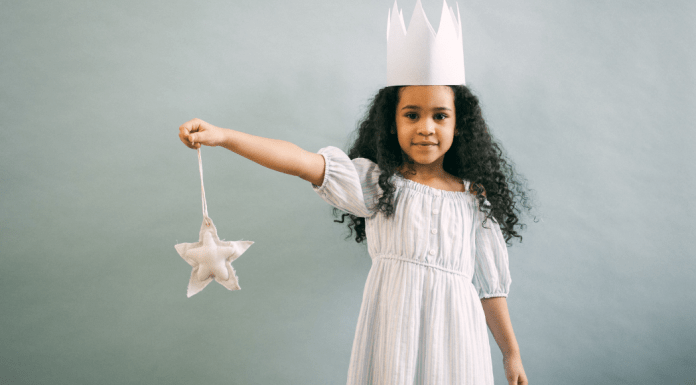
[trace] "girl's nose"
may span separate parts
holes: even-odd
[[[422,135],[429,135],[434,133],[435,131],[434,126],[435,128],[435,126],[434,122],[429,119],[423,119],[419,125],[417,132]]]

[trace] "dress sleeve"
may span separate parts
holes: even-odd
[[[378,184],[379,177],[381,172],[376,163],[364,158],[357,158],[352,160],[339,148],[328,146],[317,151],[325,158],[325,171],[322,186],[312,184],[312,188],[329,204],[341,210],[360,217],[371,217],[375,212],[374,208],[382,192]]]
[[[511,281],[507,248],[505,240],[499,225],[490,218],[486,222],[484,228],[482,223],[485,218],[485,213],[481,212],[477,207],[476,211],[475,232],[475,267],[472,282],[477,290],[479,298],[503,297],[507,297]],[[487,200],[484,204],[490,204]]]

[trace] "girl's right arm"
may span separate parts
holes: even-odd
[[[193,119],[180,126],[179,136],[182,142],[190,148],[197,149],[202,145],[213,146],[221,146],[261,165],[274,170],[299,177],[316,185],[322,185],[324,176],[325,162],[323,155],[309,152],[292,143],[281,140],[265,138],[229,129],[217,127],[199,119]]]

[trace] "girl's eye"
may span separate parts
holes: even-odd
[[[413,113],[408,113],[404,115],[406,118],[411,119],[412,119],[412,120],[417,118],[417,114]]]
[[[440,114],[436,114],[434,118],[437,120],[443,120],[447,118],[447,115],[443,113],[438,113]]]

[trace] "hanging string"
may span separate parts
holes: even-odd
[[[210,220],[208,216],[207,205],[204,188],[203,180],[202,163],[201,156],[200,147],[197,149],[198,153],[199,169],[201,181],[202,202],[203,216],[207,226],[210,226]]]

